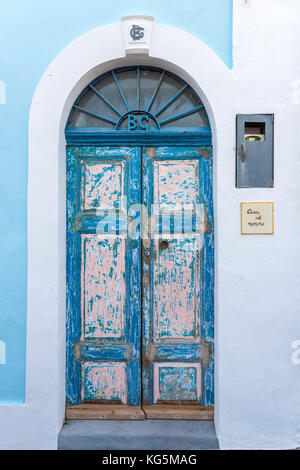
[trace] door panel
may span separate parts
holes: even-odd
[[[153,367],[153,404],[166,403],[172,401],[176,402],[193,401],[198,402],[201,398],[201,364],[191,362],[187,364],[180,362],[154,362]]]
[[[183,204],[186,210],[193,210],[196,204],[199,200],[198,173],[198,169],[199,165],[197,160],[171,160],[157,160],[153,161],[153,179],[154,188],[153,197],[158,213],[176,214],[177,213],[181,214]]]
[[[125,330],[126,304],[126,283],[125,279],[126,273],[125,265],[126,249],[126,238],[123,236],[118,236],[107,234],[96,235],[92,234],[84,234],[81,236],[82,244],[82,279],[81,283],[82,317],[83,322],[82,329],[84,339],[95,339],[124,338]]]
[[[143,341],[142,362],[143,384],[143,405],[202,405],[207,406],[213,404],[213,330],[212,318],[213,298],[213,277],[206,274],[213,274],[213,239],[212,194],[211,190],[212,174],[211,147],[199,148],[146,148],[143,153],[143,201],[147,209],[144,216],[143,251]]]
[[[67,176],[68,187],[67,194],[67,280],[68,289],[67,322],[68,327],[67,370],[68,375],[67,398],[69,403],[93,402],[137,405],[141,404],[140,355],[140,320],[141,316],[140,299],[141,268],[140,263],[140,242],[139,225],[136,229],[136,238],[133,242],[127,235],[128,228],[127,220],[128,206],[139,204],[141,197],[140,185],[141,165],[141,149],[116,149],[88,147],[70,147],[68,151]]]
[[[199,317],[199,290],[200,286],[199,257],[199,241],[197,237],[190,235],[183,234],[178,236],[173,234],[163,234],[156,236],[154,233],[153,242],[153,249],[156,256],[153,262],[153,335],[154,342],[172,342],[176,341],[185,342],[195,342],[199,337],[200,318]],[[163,243],[169,243],[165,249]]]
[[[119,402],[123,404],[127,404],[127,377],[126,364],[123,362],[105,362],[101,363],[97,362],[84,362],[82,368],[83,394],[83,401],[94,400]]]

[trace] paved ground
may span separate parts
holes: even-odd
[[[214,425],[214,421],[177,420],[87,420],[69,420],[63,427],[59,436],[59,449],[72,450],[137,450],[141,449],[150,450],[189,450],[218,449],[219,447]]]

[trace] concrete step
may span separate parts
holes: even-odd
[[[204,450],[219,449],[218,439],[217,438],[213,421],[189,420],[69,420],[63,427],[59,435],[58,448],[66,450]]]

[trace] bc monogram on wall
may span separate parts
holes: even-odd
[[[133,41],[139,40],[143,38],[144,36],[144,28],[138,25],[133,24],[131,29],[130,31],[130,35]]]

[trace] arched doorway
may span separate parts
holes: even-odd
[[[66,126],[67,157],[67,416],[81,418],[93,417],[102,418],[114,417],[141,418],[148,417],[205,418],[212,417],[213,395],[213,312],[214,264],[211,131],[203,103],[188,84],[168,71],[146,66],[136,66],[112,70],[92,81],[80,94],[74,104]]]

